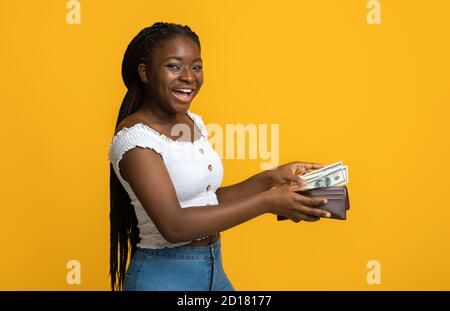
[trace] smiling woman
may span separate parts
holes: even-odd
[[[112,289],[143,290],[235,290],[222,267],[220,232],[268,212],[287,217],[296,222],[301,220],[316,221],[324,212],[319,209],[306,207],[322,204],[321,199],[309,199],[295,192],[301,190],[300,181],[296,173],[322,166],[297,162],[259,173],[235,185],[221,187],[223,168],[221,159],[208,140],[208,133],[202,118],[188,109],[203,83],[201,49],[198,36],[187,26],[159,22],[140,31],[127,47],[122,64],[122,78],[128,90],[122,102],[108,156],[110,161],[110,272]],[[174,129],[181,126],[190,134],[180,138],[173,135]],[[272,191],[273,186],[283,185],[294,181],[299,185],[280,187]]]
[[[177,35],[167,39],[153,52],[150,58],[147,54],[146,61],[138,65],[138,71],[141,79],[145,86],[144,90],[147,94],[148,99],[156,103],[158,101],[162,108],[166,108],[166,112],[185,112],[187,109],[186,104],[189,104],[198,92],[203,83],[202,60],[200,56],[200,44],[198,38],[193,40],[190,36]],[[141,112],[146,108],[153,106],[151,105],[143,105]],[[167,99],[173,99],[173,101],[167,103]],[[149,77],[153,77],[152,82]]]

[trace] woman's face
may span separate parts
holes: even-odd
[[[196,96],[203,83],[203,75],[201,55],[198,47],[190,38],[182,36],[178,36],[164,42],[152,52],[150,63],[148,65],[140,64],[138,68],[141,79],[145,86],[146,95],[152,104],[156,104],[162,109],[169,113],[185,113],[189,108],[193,98]]]

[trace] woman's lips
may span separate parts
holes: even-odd
[[[176,92],[172,90],[171,92],[174,97],[179,101],[184,103],[188,103],[192,100],[193,92],[192,90],[190,94],[183,93],[177,92]]]

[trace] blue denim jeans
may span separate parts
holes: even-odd
[[[123,290],[128,291],[235,291],[222,266],[221,245],[221,237],[215,243],[206,246],[184,247],[180,247],[157,249],[150,249],[138,248],[132,258],[124,280]]]

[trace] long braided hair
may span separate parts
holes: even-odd
[[[183,26],[178,24],[161,22],[156,22],[152,26],[142,29],[132,40],[126,49],[122,63],[122,75],[123,81],[128,90],[122,101],[116,122],[115,131],[121,121],[140,107],[144,96],[144,85],[140,78],[137,67],[141,63],[145,63],[147,59],[151,59],[152,53],[163,41],[179,36],[185,36],[193,40],[197,45],[200,51],[200,42],[198,36],[187,25]],[[135,252],[139,239],[139,230],[137,226],[137,220],[133,205],[128,194],[121,184],[110,162],[110,264],[111,290],[123,290],[123,283],[125,276],[128,259],[132,258]]]

